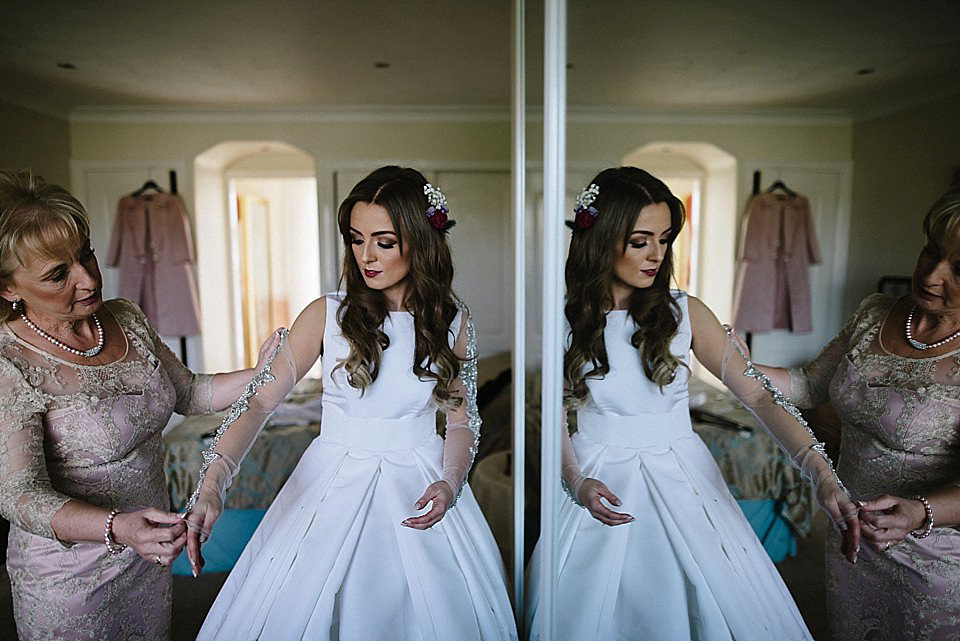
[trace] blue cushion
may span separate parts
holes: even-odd
[[[778,562],[797,554],[797,545],[795,532],[789,522],[781,516],[779,502],[773,499],[743,499],[737,501],[762,544],[773,562]]]
[[[214,526],[211,538],[202,547],[202,552],[205,562],[203,572],[226,572],[230,571],[259,524],[266,510],[260,509],[226,509]],[[192,575],[186,550],[173,563],[173,573],[180,575]]]

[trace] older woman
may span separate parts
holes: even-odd
[[[866,298],[838,336],[808,366],[790,371],[764,368],[799,406],[814,406],[829,400],[841,419],[841,447],[837,472],[857,499],[861,500],[862,545],[856,565],[843,562],[834,541],[828,540],[828,599],[834,636],[845,641],[895,639],[940,640],[960,638],[960,496],[960,190],[950,191],[934,204],[922,223],[926,241],[913,274],[911,294],[897,300],[877,294]]]
[[[0,513],[12,522],[6,559],[13,590],[15,616],[20,639],[115,640],[169,639],[171,594],[171,563],[185,544],[185,524],[179,515],[170,513],[161,456],[161,432],[174,410],[187,415],[226,406],[250,379],[251,370],[212,376],[193,375],[162,343],[139,308],[127,300],[102,301],[99,264],[90,243],[88,218],[82,205],[65,190],[28,174],[0,173]]]

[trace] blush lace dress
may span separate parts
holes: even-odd
[[[866,298],[838,336],[805,368],[791,370],[791,397],[800,407],[815,406],[829,400],[840,418],[842,439],[837,471],[855,498],[863,500],[886,494],[908,498],[960,483],[960,348],[936,357],[908,358],[888,353],[879,340],[880,330],[896,300],[877,294]],[[911,536],[883,553],[862,544],[857,564],[850,564],[841,556],[837,537],[827,538],[827,598],[834,638],[846,641],[892,641],[906,639],[917,641],[942,641],[960,639],[960,533],[956,528],[936,528],[923,540]]]
[[[129,547],[118,555],[110,554],[103,543],[64,543],[57,540],[50,524],[54,515],[71,497],[110,509],[134,510],[151,507],[167,510],[169,502],[162,465],[161,432],[174,410],[187,415],[211,410],[211,377],[190,373],[160,340],[139,308],[124,299],[106,301],[100,314],[112,314],[124,332],[127,345],[125,356],[112,364],[93,366],[75,365],[19,340],[5,323],[0,330],[0,511],[12,523],[8,543],[7,561],[19,638],[25,641],[53,639],[67,641],[167,640],[170,634],[171,570],[144,560]]]
[[[348,385],[344,370],[335,366],[350,353],[337,321],[340,294],[327,294],[322,360],[323,392],[321,430],[277,496],[229,576],[203,624],[197,641],[307,640],[368,641],[505,641],[518,638],[506,587],[502,561],[493,537],[468,484],[440,522],[424,532],[402,526],[401,521],[417,513],[413,505],[429,484],[443,477],[444,439],[437,435],[433,379],[420,380],[412,369],[414,350],[414,318],[408,312],[390,312],[382,327],[390,344],[383,352],[378,377],[363,393]],[[471,430],[469,441],[474,444],[480,428],[475,402],[476,388],[475,349],[472,326],[462,309],[451,325],[450,338],[467,336],[467,358],[460,375],[466,390],[465,404],[448,414],[448,437],[453,422]],[[273,396],[273,406],[295,382],[282,367],[282,351],[273,369],[276,381],[265,385],[251,401],[252,406],[261,395]],[[248,410],[228,430],[249,430],[253,411]]]

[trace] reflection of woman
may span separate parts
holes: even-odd
[[[935,203],[922,223],[926,240],[913,274],[911,294],[898,300],[876,294],[866,298],[838,336],[806,367],[790,371],[764,368],[801,406],[815,406],[829,400],[841,419],[841,448],[837,469],[854,496],[866,500],[860,512],[862,538],[867,542],[854,566],[838,559],[833,540],[827,547],[828,601],[835,638],[844,640],[955,639],[960,637],[960,531],[960,427],[960,191],[954,190]]]
[[[90,242],[88,218],[81,204],[66,191],[31,175],[0,172],[0,457],[0,511],[12,522],[7,558],[19,638],[80,640],[163,639],[169,638],[171,598],[170,564],[186,542],[184,521],[169,510],[161,453],[161,431],[173,412],[195,413],[223,406],[239,394],[252,371],[201,377],[188,371],[162,343],[138,307],[126,300],[102,301],[100,271]]]
[[[574,501],[563,505],[559,519],[560,572],[556,596],[557,638],[581,641],[616,639],[684,640],[809,639],[809,634],[787,590],[725,484],[710,452],[691,429],[688,405],[689,350],[752,409],[819,488],[818,497],[837,523],[856,509],[839,487],[829,462],[814,449],[816,441],[759,383],[716,319],[699,300],[668,288],[672,273],[671,244],[683,225],[683,206],[661,181],[640,169],[625,167],[601,172],[579,198],[566,272],[569,341],[564,360],[568,405],[577,408],[578,434],[564,442],[563,477]],[[539,592],[535,584],[531,590],[535,619]],[[535,555],[533,576],[539,574]]]
[[[357,184],[339,208],[339,226],[345,246],[344,275],[347,291],[316,300],[302,312],[272,365],[273,380],[263,384],[249,402],[249,409],[223,433],[190,519],[192,529],[208,531],[222,508],[222,490],[264,419],[323,352],[322,365],[324,388],[322,429],[271,506],[226,582],[200,632],[199,639],[472,639],[515,639],[516,633],[497,547],[466,481],[481,426],[476,407],[476,359],[472,322],[451,291],[453,268],[445,233],[449,226],[443,197],[415,170],[384,166]],[[437,437],[435,415],[439,407],[447,413],[446,439]],[[431,504],[426,514],[410,513]],[[195,553],[196,531],[189,547]]]

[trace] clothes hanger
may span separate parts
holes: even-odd
[[[794,197],[798,194],[787,186],[782,181],[778,179],[769,186],[766,191],[767,193],[771,193],[777,190],[781,190],[789,196]]]
[[[131,194],[132,196],[137,197],[142,195],[148,190],[153,190],[162,194],[164,190],[158,186],[156,182],[151,179],[145,182],[140,188]]]

